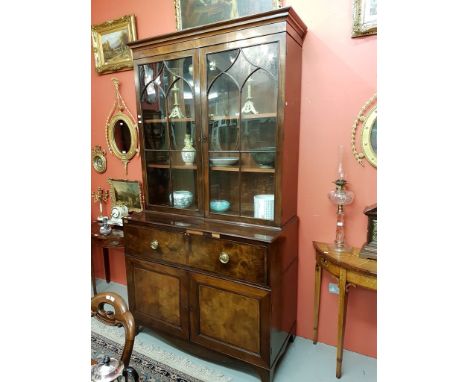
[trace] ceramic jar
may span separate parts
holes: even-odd
[[[182,159],[186,165],[191,165],[194,163],[196,151],[194,147],[193,146],[191,136],[190,134],[186,134],[185,137],[184,141],[185,145],[181,153]]]
[[[173,206],[176,208],[185,208],[190,207],[193,201],[193,196],[192,192],[185,190],[177,190],[179,191],[175,191],[171,194],[169,194],[169,200],[172,205],[172,200],[173,202]]]
[[[101,234],[106,236],[110,234],[112,230],[112,228],[108,223],[108,217],[104,216],[102,219],[102,222],[99,228],[100,235]]]
[[[260,195],[254,195],[254,217],[256,218],[268,220],[274,220],[274,194],[262,194]]]

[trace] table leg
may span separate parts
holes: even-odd
[[[91,273],[92,279],[93,293],[94,297],[97,293],[96,282],[94,266],[93,262],[93,258],[92,253],[93,255],[92,246],[91,249]]]
[[[315,285],[314,308],[314,316],[313,339],[313,344],[317,344],[318,334],[319,310],[320,306],[321,286],[322,274],[322,269],[318,262],[319,260],[318,258],[315,267]]]
[[[104,266],[105,278],[107,283],[111,282],[110,281],[110,269],[109,256],[109,252],[108,248],[103,247]]]
[[[347,301],[346,281],[347,273],[346,269],[340,269],[339,290],[339,303],[338,326],[338,330],[337,353],[336,374],[336,378],[340,378],[342,373],[343,344],[344,335],[346,319]]]

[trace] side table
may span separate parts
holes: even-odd
[[[349,252],[344,252],[338,253],[333,251],[333,244],[322,243],[313,241],[313,243],[316,253],[315,280],[314,324],[313,339],[314,344],[316,344],[318,335],[318,326],[322,272],[322,268],[339,279],[339,300],[338,323],[337,357],[336,368],[336,377],[340,379],[342,372],[343,342],[346,316],[347,294],[349,286],[358,286],[377,291],[377,260],[359,258],[359,248],[354,248]]]
[[[91,243],[102,248],[102,250],[104,261],[104,270],[106,282],[109,283],[111,278],[110,277],[109,248],[124,248],[124,235],[122,227],[114,226],[113,225],[111,233],[107,236],[100,234],[99,229],[99,223],[94,220],[91,224]],[[95,296],[97,294],[96,287],[96,283],[94,267],[92,259],[91,260],[91,272],[92,276],[93,292]]]

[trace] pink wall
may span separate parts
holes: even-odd
[[[345,209],[347,222],[347,241],[353,246],[360,246],[365,242],[367,221],[362,212],[365,206],[376,202],[376,170],[366,163],[362,168],[352,157],[350,142],[352,124],[364,102],[376,91],[376,57],[377,41],[375,36],[358,39],[351,39],[352,0],[337,0],[333,2],[325,0],[286,0],[285,5],[292,5],[309,28],[303,48],[302,99],[299,175],[298,214],[300,219],[299,252],[298,336],[312,338],[313,320],[314,254],[312,241],[330,241],[334,240],[335,208],[327,199],[327,192],[335,187],[331,182],[335,179],[338,145],[345,145],[344,164],[349,187],[356,195],[354,203]],[[136,14],[138,39],[176,30],[173,0],[162,0],[155,2],[144,0],[92,0],[92,23],[96,24],[131,13]],[[345,342],[345,349],[376,357],[376,293],[361,289],[352,289],[349,295]],[[105,122],[113,103],[113,90],[111,78],[116,76],[121,82],[121,93],[132,113],[136,114],[133,71],[121,72],[98,76],[94,71],[94,61],[92,61],[92,144],[106,147],[105,134]],[[336,346],[337,296],[328,294],[327,284],[336,281],[324,273],[321,305],[319,341]],[[92,171],[92,191],[100,186],[108,190],[107,177],[123,179],[125,175],[123,166],[108,152],[108,171],[102,175]],[[112,251],[111,270],[113,281],[126,284],[123,251]],[[129,163],[128,179],[141,179],[141,165],[138,157]],[[98,276],[102,274],[102,258],[93,253]],[[98,206],[93,204],[92,218],[98,215]]]

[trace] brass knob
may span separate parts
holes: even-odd
[[[228,254],[224,252],[222,252],[219,257],[219,261],[224,264],[227,264],[228,263],[230,259]]]
[[[158,246],[159,246],[159,242],[156,240],[155,240],[151,242],[150,246],[153,250],[157,250]]]

